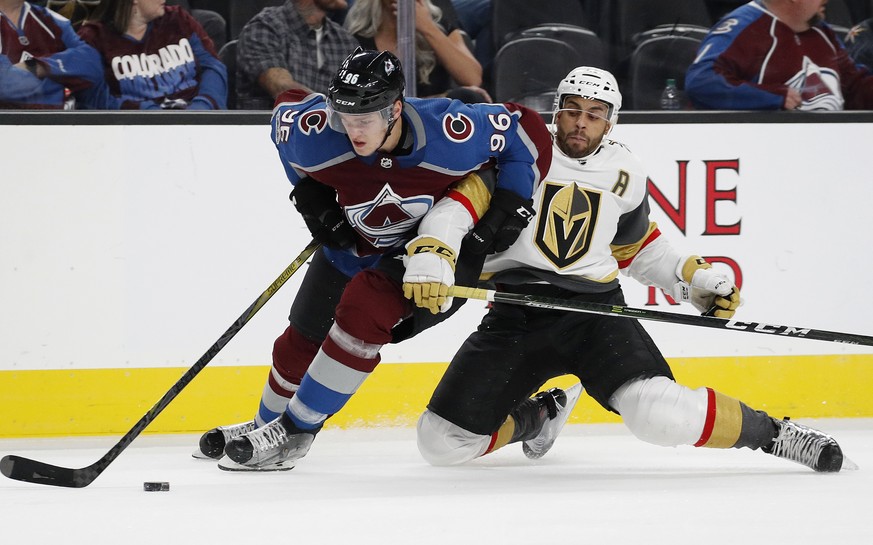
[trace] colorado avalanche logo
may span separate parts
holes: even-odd
[[[449,140],[457,143],[461,143],[465,142],[471,138],[474,132],[474,125],[472,120],[467,116],[461,113],[454,115],[447,113],[443,119],[442,125],[444,133]]]
[[[352,226],[365,236],[373,246],[379,248],[390,247],[400,242],[403,238],[433,206],[433,196],[421,195],[409,197],[403,197],[394,192],[390,185],[386,184],[373,200],[345,208],[347,217]]]
[[[306,135],[310,135],[312,132],[321,133],[327,124],[327,115],[325,110],[316,110],[303,114],[299,119],[299,127],[301,132]]]
[[[807,57],[804,57],[802,69],[791,79],[787,82],[788,86],[801,92],[802,102],[798,109],[805,111],[814,111],[819,110],[834,111],[843,109],[844,99],[841,89],[839,75],[832,69],[818,66]]]

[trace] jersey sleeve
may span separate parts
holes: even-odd
[[[278,151],[282,165],[290,182],[294,184],[306,175],[304,171],[295,166],[301,164],[301,148],[305,146],[305,142],[299,140],[301,137],[298,131],[297,118],[300,113],[324,101],[323,95],[317,94],[310,94],[298,89],[293,89],[280,94],[276,101],[271,120],[271,138]],[[326,113],[324,120],[326,124]]]
[[[47,56],[39,57],[38,60],[48,72],[47,78],[75,91],[87,88],[103,80],[104,75],[100,55],[95,49],[81,39],[73,29],[71,23],[66,18],[49,11],[55,22],[61,30],[61,38],[67,49]]]
[[[190,29],[189,40],[197,63],[199,84],[198,93],[190,102],[189,109],[226,109],[228,89],[227,76],[227,68],[218,58],[212,41],[198,22],[186,11],[180,9],[179,13],[182,19],[184,27]]]
[[[634,195],[633,200],[636,206],[619,216],[616,232],[610,245],[610,249],[622,273],[646,285],[657,287],[671,293],[674,285],[679,281],[675,271],[682,256],[661,233],[656,223],[649,219],[650,208],[648,197],[648,178],[643,176],[640,191]]]
[[[530,198],[535,188],[546,175],[551,164],[552,152],[552,142],[551,135],[538,112],[517,104],[509,103],[504,106],[508,116],[508,128],[504,131],[499,131],[504,125],[501,115],[489,114],[489,120],[492,127],[498,129],[490,136],[492,151],[496,151],[497,173],[496,188],[507,189],[525,198]]]
[[[766,34],[759,34],[751,24],[751,16],[724,19],[703,40],[696,59],[687,70],[685,82],[685,90],[697,109],[775,110],[782,109],[787,91],[787,85],[767,86],[754,83],[770,39]]]
[[[51,93],[45,87],[50,86],[59,87],[59,85],[51,81],[39,79],[29,71],[13,66],[10,60],[4,55],[0,55],[0,101],[5,101],[21,103],[43,103],[41,98]]]
[[[253,81],[257,81],[259,76],[269,68],[286,67],[288,64],[284,57],[289,48],[289,43],[292,37],[283,32],[285,27],[278,22],[271,22],[267,16],[269,12],[264,11],[257,15],[248,22],[240,33],[238,49],[238,70],[247,78]]]

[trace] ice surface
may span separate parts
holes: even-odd
[[[460,468],[430,468],[417,453],[414,429],[323,430],[307,457],[292,471],[266,474],[242,474],[219,471],[213,462],[190,457],[196,436],[141,436],[89,487],[82,489],[53,488],[0,478],[1,542],[9,544],[285,544],[416,545],[439,544],[702,544],[870,544],[873,540],[867,515],[873,505],[873,420],[867,419],[803,420],[834,435],[861,471],[818,475],[805,467],[758,452],[656,447],[635,439],[620,425],[568,425],[548,455],[537,462],[526,459],[516,444]],[[54,440],[0,440],[0,454],[18,454],[65,467],[84,467],[99,459],[118,438],[75,438]],[[144,492],[143,481],[170,481],[170,492]]]

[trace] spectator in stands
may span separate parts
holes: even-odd
[[[452,5],[456,11],[461,29],[465,31],[474,42],[474,55],[487,75],[494,56],[492,29],[492,0],[451,0]]]
[[[70,90],[77,91],[88,87],[102,80],[103,74],[98,53],[78,37],[67,19],[42,7],[33,5],[23,0],[0,0],[0,108],[57,109],[73,107],[73,101],[67,95]]]
[[[186,11],[177,6],[164,6],[164,0],[102,0],[94,13],[94,19],[86,22],[79,31],[80,37],[101,53],[105,75],[105,82],[81,94],[86,107],[98,109],[185,109],[200,110],[225,109],[227,97],[227,70],[218,58],[211,40],[197,21]]]
[[[238,109],[271,109],[275,98],[285,90],[300,89],[310,92],[325,93],[340,64],[358,45],[356,39],[342,27],[326,16],[329,11],[346,9],[346,0],[288,0],[281,6],[265,8],[247,23],[239,36],[238,53]]]
[[[416,52],[416,96],[421,97],[447,96],[469,102],[492,102],[490,97],[482,87],[482,67],[470,51],[457,24],[449,18],[443,18],[441,9],[436,7],[430,0],[415,0]],[[345,26],[358,40],[365,49],[386,50],[399,55],[397,32],[397,0],[356,0],[346,16]]]
[[[201,25],[212,40],[216,51],[220,50],[227,40],[227,25],[225,19],[216,11],[201,9],[192,9],[189,0],[166,0],[166,5],[177,5],[188,11]],[[99,3],[92,0],[55,0],[46,6],[69,19],[74,29],[78,30],[85,21],[93,18],[92,14]]]
[[[869,69],[873,69],[873,19],[867,19],[851,28],[845,40],[849,56],[857,63],[865,66]]]
[[[826,0],[754,0],[728,14],[710,32],[701,45],[697,59],[689,68],[686,76],[685,89],[695,106],[704,109],[766,110],[818,110],[873,109],[873,73],[855,64],[833,31],[823,20]]]

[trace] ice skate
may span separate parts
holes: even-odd
[[[543,409],[547,411],[548,419],[544,422],[540,431],[534,438],[522,442],[523,453],[530,459],[538,459],[545,455],[551,448],[566,422],[582,391],[582,384],[578,383],[565,391],[555,387],[545,392],[541,392],[532,398]]]
[[[274,471],[294,468],[294,462],[307,454],[316,434],[321,428],[310,430],[302,430],[296,427],[291,419],[284,412],[281,416],[262,427],[230,440],[225,447],[225,457],[219,463],[219,468],[230,471]]]
[[[838,472],[843,468],[844,458],[841,448],[831,436],[817,430],[792,422],[786,417],[783,421],[773,419],[779,429],[778,435],[769,446],[761,448],[764,452],[802,464],[818,472]]]
[[[201,436],[199,443],[199,448],[192,453],[193,457],[199,459],[220,459],[224,454],[224,450],[228,441],[256,429],[256,425],[254,421],[249,421],[242,423],[233,425],[216,427],[208,431]]]

